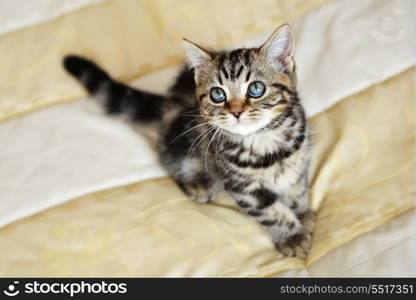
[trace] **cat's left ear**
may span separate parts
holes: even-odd
[[[293,56],[294,54],[294,40],[290,26],[288,24],[284,24],[276,29],[265,43],[260,47],[260,51],[265,55],[268,62],[278,70],[280,71],[285,70],[292,72],[295,70],[295,65]]]
[[[190,67],[194,69],[195,75],[195,80],[197,84],[207,76],[212,66],[212,58],[210,54],[205,50],[201,47],[190,41],[183,38],[182,42],[186,51],[188,64]]]

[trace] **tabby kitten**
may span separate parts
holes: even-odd
[[[116,81],[92,62],[77,56],[69,56],[64,59],[65,68],[83,83],[88,91],[96,97],[108,114],[124,114],[133,122],[144,122],[157,121],[160,125],[160,152],[161,160],[180,188],[191,198],[200,203],[210,202],[223,187],[246,214],[254,218],[270,236],[276,248],[287,256],[305,257],[309,252],[316,215],[310,210],[308,198],[308,172],[311,149],[310,133],[304,111],[296,91],[296,76],[293,55],[294,43],[290,28],[287,23],[276,30],[260,48],[239,49],[228,52],[210,52],[187,40],[183,41],[187,54],[190,70],[185,68],[179,75],[166,97],[137,90]]]

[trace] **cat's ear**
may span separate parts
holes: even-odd
[[[208,51],[204,50],[203,48],[188,40],[184,39],[182,41],[187,55],[187,59],[189,67],[194,69],[195,73],[195,79],[197,83],[201,81],[209,72],[209,71],[212,66],[212,58]]]
[[[284,24],[276,29],[265,43],[260,47],[260,51],[265,55],[269,63],[280,71],[284,69],[290,72],[293,72],[295,68],[294,57],[293,59],[294,51],[294,40],[290,26],[288,24]]]

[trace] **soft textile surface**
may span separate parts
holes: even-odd
[[[256,224],[236,210],[225,195],[217,203],[201,205],[192,202],[183,195],[169,178],[148,180],[135,184],[111,189],[84,196],[0,229],[0,251],[11,255],[0,257],[1,275],[32,276],[269,276],[281,271],[310,265],[331,250],[352,239],[414,208],[414,121],[413,85],[414,68],[345,99],[311,119],[315,134],[315,148],[313,161],[311,198],[318,214],[318,219],[312,250],[306,261],[281,257],[273,248],[268,238]]]
[[[178,41],[184,36],[215,48],[242,44],[253,45],[263,40],[273,28],[290,19],[297,36],[297,57],[302,98],[314,128],[315,148],[310,197],[319,216],[312,252],[306,261],[283,259],[257,225],[237,211],[224,194],[218,203],[206,205],[194,204],[176,188],[158,163],[150,130],[138,136],[125,124],[102,115],[91,102],[79,101],[64,104],[0,123],[0,138],[3,142],[0,152],[0,226],[39,212],[40,213],[0,228],[0,253],[8,253],[0,258],[0,276],[270,276],[284,270],[304,268],[300,271],[288,271],[285,275],[324,276],[371,275],[411,276],[411,267],[415,262],[411,236],[415,225],[414,214],[407,212],[414,207],[414,102],[414,69],[408,68],[416,62],[411,47],[410,0],[266,0],[260,5],[255,1],[192,1],[109,0],[81,8],[48,22],[15,31],[9,30],[49,19],[77,6],[92,3],[96,0],[79,0],[53,5],[49,0],[36,0],[36,3],[50,4],[49,13],[38,6],[23,18],[2,19],[0,32],[11,31],[0,36],[0,120],[5,120],[35,109],[77,98],[83,95],[79,85],[62,71],[60,60],[65,53],[74,52],[89,56],[110,70],[118,78],[125,80],[147,74],[134,84],[158,92],[165,92],[184,54]],[[383,264],[383,259],[402,259],[408,262],[407,268],[402,264]]]
[[[412,211],[401,216],[372,231],[362,235],[348,243],[336,249],[309,266],[306,271],[308,276],[319,277],[336,277],[340,276],[357,277],[416,277],[416,262],[415,258],[416,248],[416,234],[415,234],[416,222],[415,213],[413,209]]]
[[[111,0],[93,4],[62,16],[52,21],[0,35],[0,67],[2,71],[0,78],[0,121],[48,105],[78,98],[84,94],[77,83],[68,79],[60,66],[63,55],[73,52],[92,58],[110,70],[119,79],[126,80],[183,62],[184,52],[179,41],[185,37],[216,49],[241,44],[241,40],[262,40],[275,28],[283,22],[298,19],[294,24],[299,44],[297,55],[299,70],[299,84],[305,97],[314,104],[310,114],[316,113],[338,100],[349,95],[352,89],[357,91],[410,67],[415,62],[409,37],[413,25],[409,24],[412,0],[340,0],[336,1],[322,0],[263,0],[259,6],[255,1],[187,0]],[[348,63],[348,68],[339,69],[341,62]],[[314,9],[309,18],[299,18]],[[78,0],[78,4],[64,5],[75,7],[85,2]],[[323,9],[315,9],[324,2]],[[56,9],[51,9],[51,14],[56,14]],[[348,47],[344,50],[346,36]],[[32,83],[22,85],[22,81]],[[368,64],[372,69],[366,70]]]
[[[280,277],[416,277],[416,262],[414,255],[416,252],[416,236],[415,232],[416,224],[415,211],[413,210],[400,216],[373,230],[363,234],[347,243],[337,248],[308,266],[304,268],[282,272],[276,275]]]
[[[223,1],[219,0],[110,0],[90,5],[60,17],[52,21],[8,33],[0,36],[0,100],[0,120],[8,118],[52,104],[79,98],[84,93],[76,82],[68,79],[61,66],[61,61],[64,54],[75,52],[94,59],[110,70],[118,78],[126,80],[183,62],[184,54],[180,40],[184,37],[202,42],[206,45],[217,48],[226,46],[271,29],[286,21],[301,16],[329,0],[263,0],[260,6],[256,1],[244,0]]]
[[[52,0],[2,0],[0,3],[0,11],[4,13],[0,19],[0,33],[16,30],[22,28],[52,19],[61,15],[64,13],[95,2],[104,0],[58,0],[60,1]]]
[[[1,165],[0,172],[0,188],[2,199],[0,203],[0,226],[87,193],[116,186],[167,175],[158,163],[152,143],[148,144],[144,136],[137,136],[131,129],[120,122],[102,115],[91,102],[77,101],[44,110],[0,124],[0,139],[6,141],[0,150]],[[396,1],[363,0],[358,3],[354,0],[338,0],[328,2],[304,16],[295,20],[293,24],[297,39],[297,57],[302,100],[309,116],[319,113],[345,97],[385,79],[403,70],[416,59],[410,49],[410,35],[405,26],[408,10],[396,16],[395,11],[410,1]],[[18,75],[24,77],[28,70],[34,77],[17,80],[8,73],[4,73],[3,89],[0,82],[0,115],[2,105],[9,105],[14,109],[21,109],[26,106],[33,108],[31,100],[39,92],[49,94],[38,99],[43,103],[49,99],[59,100],[52,90],[62,86],[71,87],[71,92],[80,93],[80,86],[69,76],[63,73],[59,59],[67,45],[61,45],[61,40],[47,39],[61,49],[55,53],[54,48],[43,51],[44,58],[40,62],[47,62],[53,58],[57,60],[44,72],[45,66],[35,59],[29,67],[23,64],[17,66],[26,69]],[[33,31],[35,27],[43,37],[47,37],[49,30],[53,31],[62,18],[75,18],[81,11],[76,11],[57,20],[9,34],[0,38],[0,43],[12,39],[16,41],[3,49],[10,51],[18,48],[10,66],[16,67],[16,61],[31,58],[32,52],[25,52],[28,58],[20,57],[28,42],[33,43]],[[177,66],[146,75],[133,83],[139,87],[163,94],[176,75]],[[264,40],[270,30],[261,34],[236,44],[256,45]],[[94,12],[100,18],[104,8],[118,4],[101,4],[81,9]],[[381,23],[389,14],[394,18],[396,27],[386,30]],[[116,74],[118,68],[125,72],[124,58],[116,56],[111,59],[124,67],[110,68]],[[22,99],[13,97],[27,88],[31,93]],[[100,40],[90,47],[103,52]],[[148,52],[137,52],[140,59],[147,56]],[[90,16],[89,12],[78,17],[81,21]],[[40,47],[46,47],[43,40],[36,43]],[[78,25],[63,23],[68,29]],[[390,36],[390,40],[381,39],[379,35]],[[227,28],[227,34],[234,35],[232,28]],[[204,39],[203,44],[216,44]],[[61,38],[66,41],[72,40],[65,35]],[[179,40],[171,44],[180,47]],[[45,74],[56,77],[45,79]],[[78,30],[75,35],[84,33]],[[301,4],[300,11],[306,7]],[[82,47],[75,51],[82,52]],[[235,28],[242,26],[239,22]]]

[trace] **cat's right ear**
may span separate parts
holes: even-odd
[[[193,68],[195,73],[195,80],[197,84],[206,77],[209,71],[212,66],[212,58],[210,54],[205,50],[201,47],[190,41],[183,38],[182,42],[186,51],[188,64],[190,68]]]
[[[295,71],[294,54],[294,40],[291,28],[288,24],[284,24],[276,29],[265,43],[260,47],[260,51],[265,54],[266,57],[271,66],[275,67],[277,70],[281,70],[285,69],[291,72]]]

